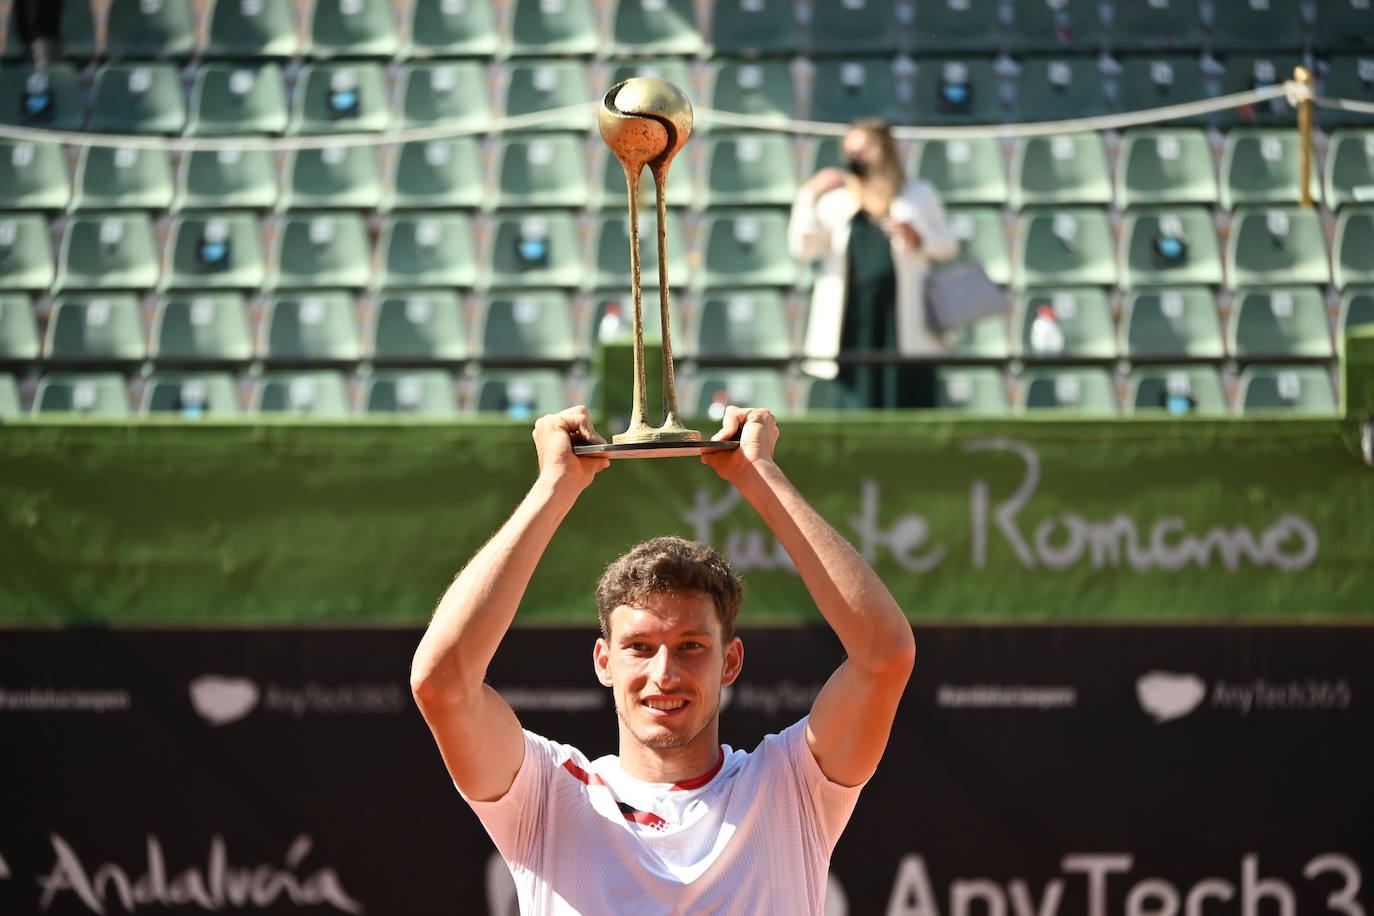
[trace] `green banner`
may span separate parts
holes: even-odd
[[[911,617],[921,621],[1138,621],[1369,620],[1374,617],[1374,470],[1360,458],[1357,423],[1340,420],[978,420],[906,414],[854,414],[783,421],[778,461],[808,498],[876,567]],[[23,423],[0,428],[0,621],[12,626],[56,623],[189,624],[424,622],[455,572],[504,520],[533,480],[536,462],[526,424],[195,425],[146,421],[128,425]],[[669,532],[709,541],[725,552],[748,580],[743,622],[810,621],[817,613],[773,537],[735,492],[694,458],[618,461],[587,491],[560,531],[532,583],[519,619],[525,623],[594,624],[593,587],[601,569],[629,545]]]

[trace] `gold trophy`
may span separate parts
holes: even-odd
[[[574,446],[575,454],[621,458],[693,455],[739,447],[736,440],[716,441],[704,440],[700,432],[683,427],[678,413],[671,342],[665,196],[668,166],[690,136],[693,124],[692,106],[681,89],[661,79],[636,77],[614,85],[603,96],[597,118],[602,137],[624,168],[627,179],[633,315],[633,404],[628,430],[612,437],[612,443]],[[647,402],[645,374],[638,208],[639,183],[645,164],[652,170],[656,188],[659,282],[663,356],[663,400],[665,415],[661,426],[653,427],[646,422]]]

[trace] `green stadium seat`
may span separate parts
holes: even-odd
[[[1313,45],[1328,53],[1343,49],[1356,50],[1374,45],[1374,8],[1364,0],[1327,0],[1316,5],[1316,19],[1313,30]]]
[[[1374,52],[1367,51],[1362,54],[1338,55],[1334,54],[1326,59],[1326,72],[1321,94],[1327,97],[1351,99],[1367,102],[1374,98]],[[1331,108],[1317,108],[1317,117],[1320,124],[1327,129],[1350,126],[1365,127],[1374,126],[1374,115],[1347,111]]]
[[[1066,341],[1063,351],[1055,357],[1113,359],[1117,354],[1116,333],[1107,296],[1103,290],[1090,288],[1034,289],[1024,295],[1013,320],[1018,330],[1018,354],[1030,357],[1039,356],[1031,348],[1031,325],[1041,307],[1050,307]]]
[[[0,420],[17,419],[22,415],[18,386],[14,376],[7,373],[0,373]]]
[[[694,0],[613,0],[611,18],[611,39],[610,54],[678,54],[689,55],[699,53],[705,48],[696,23]]]
[[[183,154],[177,181],[176,207],[189,209],[216,207],[263,210],[274,208],[278,198],[276,171],[272,154],[265,150],[220,149],[191,151]]]
[[[1294,68],[1304,63],[1298,55],[1250,55],[1234,54],[1227,56],[1220,86],[1222,95],[1240,92],[1281,84],[1293,76]],[[1212,116],[1215,124],[1224,129],[1236,126],[1296,125],[1296,110],[1281,96],[1266,103],[1218,112]]]
[[[59,289],[149,289],[157,286],[160,273],[158,253],[151,220],[145,213],[132,211],[118,212],[83,211],[74,215],[68,220],[62,240],[55,287]]]
[[[612,60],[607,63],[611,68],[611,74],[607,84],[612,86],[633,77],[651,77],[665,80],[690,92],[693,85],[692,73],[687,59],[656,57]]]
[[[1058,208],[1026,211],[1017,249],[1015,283],[1019,288],[1060,285],[1115,285],[1117,278],[1116,250],[1107,211],[1099,208]]]
[[[18,293],[0,293],[0,363],[34,360],[39,356],[39,344],[31,301],[27,295]]]
[[[1127,112],[1160,108],[1211,98],[1200,59],[1195,56],[1167,55],[1169,56],[1133,57],[1122,61],[1117,103],[1120,110]],[[1206,126],[1209,116],[1199,115],[1191,117],[1170,119],[1166,124],[1176,129],[1183,126]]]
[[[308,51],[311,57],[392,58],[400,48],[390,0],[313,0],[313,12],[310,20]]]
[[[153,323],[151,358],[163,363],[195,363],[240,362],[249,360],[254,352],[244,295],[238,292],[222,291],[176,291],[165,294],[159,301]]]
[[[298,77],[294,94],[292,131],[297,134],[318,134],[386,131],[391,126],[386,79],[383,66],[376,62],[312,62],[304,65]]]
[[[1008,32],[1008,44],[1012,53],[1058,51],[1096,51],[1104,39],[1099,4],[1094,0],[1024,0],[1011,6],[1012,16]]]
[[[68,131],[80,131],[84,125],[85,96],[75,69],[69,63],[52,64],[45,73],[37,73],[26,64],[0,66],[0,124]]]
[[[1132,370],[1129,377],[1126,401],[1127,412],[1137,414],[1152,414],[1163,412],[1174,415],[1196,415],[1213,416],[1227,414],[1227,405],[1223,384],[1217,369],[1210,366],[1179,365],[1139,367]]]
[[[441,126],[481,128],[489,123],[491,115],[485,74],[481,63],[473,61],[444,61],[440,62],[413,62],[403,65],[400,76],[400,124],[401,128]]]
[[[710,65],[709,108],[719,111],[748,116],[758,123],[783,123],[795,118],[798,113],[791,72],[787,62],[774,60],[717,60]]]
[[[1009,189],[1000,141],[994,138],[972,138],[947,140],[930,140],[917,143],[910,171],[917,179],[927,181],[935,188],[946,205],[974,204],[1004,204],[1009,198]]]
[[[1351,203],[1374,203],[1374,130],[1341,130],[1334,133],[1327,153],[1324,187],[1325,199],[1329,207],[1336,209]]]
[[[947,213],[947,223],[952,234],[960,243],[960,257],[977,261],[993,282],[1002,285],[1010,284],[1012,277],[1012,265],[1006,232],[1001,211],[993,208],[951,208]]]
[[[803,413],[825,411],[862,409],[862,405],[854,394],[835,380],[803,376],[802,381],[802,391],[799,401],[799,410]]]
[[[998,25],[1000,18],[999,4],[993,0],[936,0],[917,6],[911,41],[919,54],[946,54],[963,52],[994,53],[1000,44]],[[890,22],[887,29],[892,34]]]
[[[591,0],[514,0],[508,53],[514,56],[531,55],[590,55],[597,52],[600,46]]]
[[[261,134],[283,134],[287,128],[289,120],[284,79],[280,67],[274,63],[255,65],[206,63],[198,69],[191,95],[190,116],[185,132],[194,136]]]
[[[1005,384],[1000,369],[993,367],[941,367],[936,370],[936,407],[979,415],[1003,415],[1009,412]]]
[[[467,215],[453,212],[426,212],[422,213],[394,213],[386,220],[381,237],[381,285],[394,287],[470,287],[476,283],[476,262],[471,224]]]
[[[1329,372],[1326,368],[1317,366],[1268,366],[1253,365],[1245,368],[1240,374],[1236,408],[1243,414],[1278,411],[1311,414],[1327,415],[1336,413],[1337,405]]]
[[[476,375],[473,381],[471,409],[479,413],[500,413],[513,420],[525,422],[544,414],[561,411],[568,406],[562,377],[558,371],[550,369],[523,369],[519,370],[483,370]]]
[[[632,290],[626,289],[599,290],[592,296],[591,307],[587,310],[586,339],[593,349],[603,344],[601,321],[613,307],[619,317],[618,326],[611,339],[632,339],[633,313]],[[646,339],[659,339],[662,335],[661,311],[657,289],[649,285],[642,290],[643,328]],[[691,353],[693,342],[682,332],[686,326],[680,304],[683,297],[675,294],[670,297],[670,319],[675,336],[673,341],[674,355],[680,357]]]
[[[55,372],[46,374],[40,379],[33,406],[34,415],[53,413],[80,414],[96,418],[122,418],[131,414],[127,384],[123,376],[113,372],[81,373],[67,373]]]
[[[1077,204],[1110,204],[1112,199],[1112,184],[1101,138],[1096,133],[1079,133],[1020,139],[1016,145],[1012,163],[1011,205],[1016,209],[1035,205],[1058,206]]]
[[[461,303],[457,293],[450,289],[437,290],[384,290],[379,294],[372,318],[369,349],[377,362],[429,361],[447,361],[462,360],[468,357],[468,336]]]
[[[862,53],[889,54],[898,50],[897,8],[893,0],[864,0],[860,2],[812,4],[810,19],[810,50],[817,55]]]
[[[1211,212],[1202,208],[1191,206],[1143,208],[1129,211],[1126,215],[1121,241],[1122,285],[1128,289],[1151,286],[1221,285],[1223,274],[1218,239]]]
[[[722,132],[707,137],[706,146],[706,168],[702,203],[706,206],[755,205],[790,205],[796,193],[797,187],[791,137],[773,132]]]
[[[917,65],[916,86],[914,103],[916,123],[924,125],[944,125],[1000,123],[1003,119],[1001,103],[999,97],[999,81],[992,58],[941,59],[924,57]]]
[[[682,402],[688,416],[719,421],[726,406],[733,404],[768,408],[776,414],[787,414],[789,406],[781,370],[761,368],[712,368],[699,371],[692,380],[690,398]]]
[[[1218,186],[1208,138],[1203,130],[1184,128],[1131,130],[1124,134],[1119,153],[1116,180],[1116,197],[1118,205],[1124,208],[1162,204],[1214,204],[1218,197]]]
[[[1176,288],[1153,288],[1133,291],[1127,297],[1123,306],[1121,325],[1121,351],[1132,359],[1175,359],[1180,358],[1219,359],[1225,356],[1222,328],[1214,294],[1207,287],[1180,287]]]
[[[1366,327],[1374,324],[1374,287],[1359,287],[1357,288],[1347,288],[1342,294],[1338,324],[1338,340],[1343,341],[1344,336],[1354,327]]]
[[[318,361],[351,361],[361,357],[361,348],[352,293],[339,290],[302,290],[294,292],[276,294],[269,298],[264,313],[259,352],[266,360],[293,362]]]
[[[600,174],[600,183],[590,187],[592,204],[607,209],[626,209],[628,200],[628,190],[624,168],[604,144],[596,144],[600,147],[594,158],[594,175]],[[687,207],[696,202],[691,158],[679,156],[669,170],[666,191],[666,202],[669,207]],[[656,210],[656,192],[652,173],[646,168],[641,174],[639,200],[641,213]]]
[[[380,370],[366,380],[364,395],[364,410],[371,414],[402,414],[412,416],[436,418],[457,416],[458,411],[452,373],[441,369]]]
[[[383,189],[377,149],[373,146],[339,144],[298,150],[289,156],[288,175],[282,193],[281,206],[285,208],[350,209],[375,209],[383,200]]]
[[[1300,10],[1300,0],[1216,0],[1212,33],[1212,47],[1219,52],[1231,50],[1253,51],[1299,49],[1304,45],[1305,26]]]
[[[1280,285],[1327,284],[1331,280],[1324,233],[1318,212],[1300,207],[1237,208],[1227,246],[1227,274],[1231,289],[1257,285]]]
[[[412,8],[409,56],[422,58],[479,57],[490,57],[498,51],[500,43],[496,25],[496,17],[491,0],[416,0]]]
[[[1228,330],[1232,352],[1239,358],[1313,357],[1328,358],[1333,355],[1332,338],[1326,309],[1321,290],[1314,287],[1288,287],[1238,290],[1233,306]]]
[[[100,146],[82,148],[78,163],[73,207],[77,209],[136,209],[157,210],[169,207],[174,197],[173,175],[167,156],[161,150]]]
[[[486,285],[497,287],[543,286],[548,287],[577,287],[583,279],[583,257],[572,215],[566,212],[539,211],[535,212],[498,212],[488,235],[488,245],[485,260]]]
[[[590,101],[593,97],[585,64],[576,60],[544,60],[512,61],[504,67],[503,108],[505,115],[512,117],[581,106],[586,110],[574,110],[536,124],[529,125],[529,129],[589,131],[595,121]]]
[[[1276,128],[1236,128],[1227,133],[1222,159],[1220,204],[1228,210],[1241,205],[1296,203],[1300,201],[1300,139],[1295,131]],[[1320,184],[1314,155],[1310,167],[1309,188],[1314,198],[1320,196]]]
[[[1150,2],[1124,2],[1115,5],[1110,44],[1118,51],[1148,51],[1195,49],[1202,44],[1203,26],[1199,4],[1191,0],[1150,0]]]
[[[589,284],[598,287],[618,287],[630,281],[630,262],[629,217],[625,212],[607,211],[598,216],[593,233],[593,246],[595,254],[594,272]],[[639,225],[641,272],[647,302],[651,298],[657,303],[658,273],[657,219],[655,210],[640,210]],[[673,208],[667,211],[667,229],[670,289],[686,289],[691,279],[681,215]]]
[[[362,216],[356,213],[309,213],[296,212],[286,214],[277,228],[273,261],[275,269],[269,277],[270,285],[281,288],[334,287],[359,289],[368,286],[372,280],[371,259],[366,227]]]
[[[809,142],[804,161],[803,175],[807,177],[824,168],[831,167],[845,169],[845,165],[842,147],[842,137],[836,136],[824,136],[815,138]],[[1004,197],[1001,202],[1006,202]]]
[[[887,58],[866,59],[818,59],[811,88],[810,107],[810,120],[835,123],[847,123],[859,117],[879,117],[891,123],[905,123],[911,118],[902,110],[907,107],[899,96],[900,71],[904,65],[909,71],[910,61],[893,61]]]
[[[163,276],[163,287],[178,289],[255,289],[261,287],[266,277],[265,261],[257,217],[249,212],[216,211],[212,212],[182,212],[172,222],[168,247],[169,265]]]
[[[426,141],[413,141],[403,144],[392,158],[392,171],[387,186],[391,194],[391,206],[398,208],[474,208],[480,206],[487,194],[478,141],[471,136]]]
[[[291,11],[291,0],[214,0],[209,19],[205,52],[206,58],[288,59],[298,55],[299,43]]]
[[[747,360],[777,360],[789,358],[794,352],[784,298],[777,291],[764,289],[716,289],[704,294],[694,314],[693,326],[688,336],[695,341],[695,354],[702,359],[725,358]]]
[[[721,55],[732,55],[749,53],[786,54],[793,52],[797,45],[795,13],[796,5],[788,0],[716,0],[711,6],[711,32],[714,53]]]
[[[316,419],[345,419],[350,413],[348,383],[342,372],[329,370],[266,372],[255,381],[250,400],[250,413],[273,413],[306,416]]]
[[[480,356],[484,362],[571,360],[576,356],[576,336],[571,304],[566,293],[552,290],[509,290],[491,292],[478,316]]]
[[[1102,76],[1097,59],[1093,57],[1065,58],[1029,58],[1022,61],[1017,81],[1016,103],[1013,110],[1017,120],[1032,122],[1106,115],[1108,111]]]
[[[716,210],[705,214],[701,235],[703,239],[701,281],[707,287],[767,285],[790,285],[796,280],[796,268],[787,248],[787,216],[783,211],[768,210],[728,211]]]
[[[55,275],[52,249],[46,217],[38,213],[8,213],[0,213],[0,290],[46,290],[52,283]]]
[[[104,56],[110,59],[168,59],[187,58],[194,52],[196,41],[190,0],[111,0],[108,10]]]
[[[91,60],[96,54],[96,35],[93,16],[89,0],[64,0],[59,26],[63,59],[78,61]],[[9,6],[10,12],[7,36],[2,55],[5,60],[21,58],[27,56],[27,49],[21,48],[16,21],[19,4],[11,2]]]
[[[227,418],[239,416],[238,390],[234,376],[227,372],[157,372],[150,377],[145,388],[141,413],[145,415],[174,415],[190,421],[206,417]]]
[[[959,356],[993,359],[1006,359],[1010,352],[1008,341],[1008,323],[1006,315],[994,315],[980,320],[950,336],[947,342],[950,352]]]
[[[1021,411],[1050,410],[1089,414],[1115,414],[1118,410],[1113,380],[1108,370],[1094,367],[1077,367],[1073,368],[1035,368],[1025,371],[1015,406]]]
[[[1339,214],[1335,231],[1333,261],[1334,282],[1336,286],[1343,289],[1352,285],[1374,283],[1374,206],[1348,207]]]
[[[102,293],[60,295],[54,302],[46,333],[45,356],[50,362],[65,361],[98,362],[143,360],[147,352],[138,296],[127,293]]]
[[[568,133],[522,133],[503,138],[499,143],[496,155],[495,205],[501,207],[582,207],[588,201],[587,162],[585,151],[585,135]]]
[[[2,140],[0,144],[0,211],[27,210],[61,211],[70,203],[72,191],[64,153],[60,144],[45,142]]]
[[[97,70],[92,95],[90,130],[99,133],[160,134],[165,135],[181,134],[186,122],[186,112],[178,68],[171,63],[106,63]]]

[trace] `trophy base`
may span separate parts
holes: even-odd
[[[727,451],[737,448],[740,444],[739,440],[705,441],[652,441],[578,445],[572,449],[578,456],[605,457],[613,459],[630,458],[652,458],[686,456],[698,456],[705,453]]]

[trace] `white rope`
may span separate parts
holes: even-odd
[[[282,152],[344,146],[376,146],[437,140],[534,128],[576,117],[586,117],[588,130],[594,122],[595,103],[588,103],[500,118],[479,126],[436,125],[388,132],[325,134],[279,138],[241,136],[196,138],[74,132],[6,125],[0,125],[0,138],[17,141],[52,142],[76,145],[183,151],[229,150]],[[1234,108],[1261,104],[1283,96],[1291,101],[1311,98],[1317,105],[1374,114],[1374,104],[1351,100],[1310,97],[1310,88],[1291,80],[1281,84],[1204,100],[1111,115],[1029,123],[931,127],[893,127],[897,139],[914,140],[977,138],[1014,138],[1077,132],[1112,130],[1201,115]],[[771,122],[761,117],[706,109],[697,111],[697,120],[714,125],[820,136],[843,136],[849,128],[845,123],[786,120]]]

